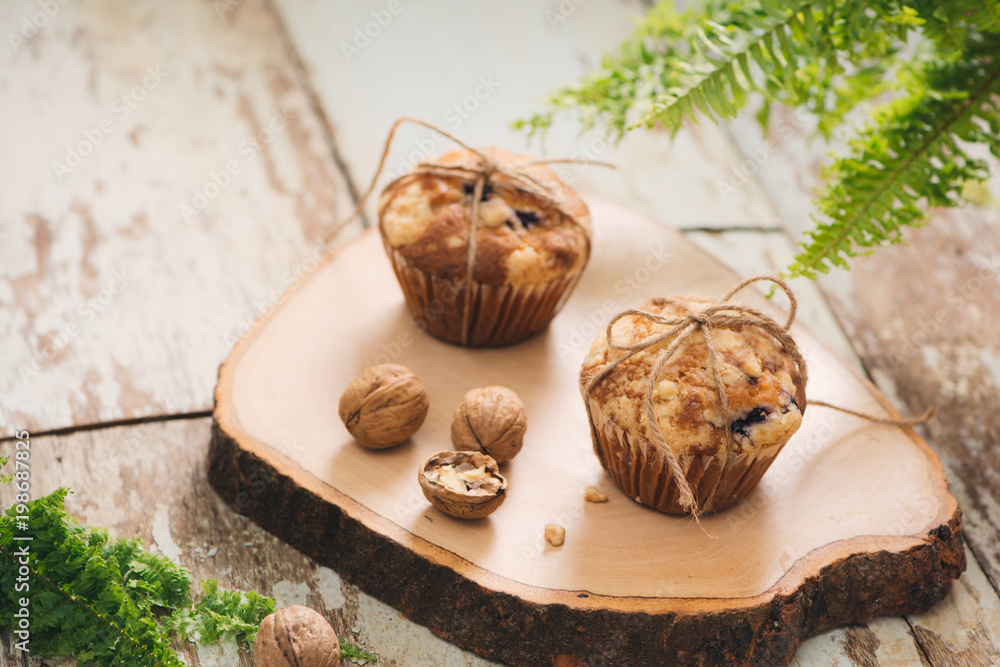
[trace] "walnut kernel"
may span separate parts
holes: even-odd
[[[432,456],[423,464],[418,472],[418,480],[424,495],[436,508],[454,517],[464,519],[476,519],[485,517],[497,509],[506,500],[507,480],[500,475],[496,460],[478,451],[443,451]]]

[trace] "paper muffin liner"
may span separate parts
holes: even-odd
[[[414,266],[396,249],[386,245],[386,249],[405,298],[407,306],[419,326],[435,336],[450,342],[472,346],[501,346],[517,342],[544,329],[565,303],[583,268],[583,264],[575,270],[551,281],[520,286],[487,284],[473,281],[467,286],[437,277]],[[473,290],[469,305],[471,312],[469,341],[462,341],[466,289]]]
[[[603,466],[612,476],[621,490],[636,501],[659,511],[672,514],[689,514],[690,510],[680,504],[680,489],[665,457],[654,444],[636,439],[607,416],[596,401],[590,399],[593,430],[596,438],[594,445]],[[704,514],[719,511],[734,505],[753,490],[785,444],[780,442],[756,452],[731,454],[724,460],[719,456],[699,454],[681,454],[677,458],[696,499],[697,513]]]

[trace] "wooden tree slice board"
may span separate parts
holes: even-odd
[[[759,485],[741,505],[696,522],[646,509],[617,490],[594,456],[577,379],[581,358],[610,315],[656,295],[697,294],[720,297],[738,278],[675,232],[625,208],[590,199],[596,239],[591,263],[571,300],[545,333],[505,349],[463,349],[440,341],[415,328],[375,231],[342,247],[290,290],[236,347],[219,372],[209,480],[233,508],[434,632],[472,651],[514,665],[766,664],[789,661],[802,639],[831,627],[924,610],[943,597],[965,565],[958,508],[936,456],[911,429],[878,425],[817,406],[807,410],[803,424]],[[508,499],[495,515],[468,523],[441,514],[424,500],[417,483],[417,466],[436,450],[449,449],[451,415],[467,389],[496,383],[516,390],[528,407],[528,431],[523,451],[502,469],[509,482]],[[392,450],[370,451],[355,445],[337,415],[338,398],[351,379],[369,365],[391,361],[405,364],[417,372],[432,402],[425,425],[411,440]],[[794,331],[810,367],[808,396],[877,415],[890,414],[886,399],[801,327]],[[566,527],[566,542],[557,549],[544,542],[543,529],[549,522]],[[611,498],[606,504],[584,503],[584,487],[594,484]],[[764,308],[774,307],[756,292],[746,292],[746,300]]]

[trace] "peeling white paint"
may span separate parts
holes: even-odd
[[[971,517],[963,522],[963,529],[968,533],[983,531],[976,542],[980,544],[991,544],[996,540],[995,526],[1000,525],[1000,505],[992,493],[985,490],[977,495],[979,505],[983,511],[985,521],[974,521]],[[986,557],[996,559],[994,555],[987,552]]]
[[[990,348],[982,348],[979,353],[979,357],[987,371],[989,372],[993,380],[995,387],[1000,388],[1000,358]]]
[[[908,667],[921,664],[921,656],[920,651],[910,633],[905,620],[900,617],[877,617],[868,623],[868,628],[875,636],[878,643],[874,650],[879,667]]]
[[[162,504],[158,504],[155,511],[152,522],[152,536],[161,553],[175,562],[178,562],[182,553],[182,549],[174,540],[171,531],[169,513],[169,506]]]
[[[358,623],[361,633],[354,640],[371,647],[383,661],[394,660],[409,667],[485,667],[496,663],[465,652],[456,646],[434,635],[429,629],[411,622],[393,608],[364,593],[358,593]]]
[[[968,436],[961,436],[960,439],[962,446],[971,454],[977,456],[983,454],[984,444],[982,440]]]
[[[795,667],[852,667],[851,661],[844,653],[843,647],[846,642],[845,630],[841,627],[814,637],[803,643],[797,651],[791,664]]]
[[[966,548],[966,554],[968,565],[966,572],[955,582],[946,598],[926,612],[909,617],[914,625],[925,628],[946,639],[951,650],[957,653],[968,649],[972,642],[971,634],[979,625],[983,626],[995,642],[996,636],[996,628],[1000,627],[1000,601],[995,594],[988,580],[971,552]]]
[[[940,368],[941,354],[937,348],[930,346],[921,346],[920,351],[925,365],[929,368],[936,369],[936,370]]]
[[[201,667],[232,667],[240,664],[238,645],[231,639],[222,641],[218,644],[205,644],[201,642],[196,642],[198,649],[198,656]]]
[[[272,594],[275,599],[278,608],[287,607],[293,605],[304,605],[308,606],[307,598],[310,591],[309,586],[304,583],[293,583],[286,580],[282,580],[274,585],[272,589]]]
[[[272,290],[287,288],[286,271],[300,264],[322,227],[347,217],[352,202],[322,137],[321,124],[299,85],[273,86],[272,81],[295,81],[295,72],[269,10],[255,5],[237,31],[220,22],[212,2],[195,2],[134,12],[104,11],[114,3],[61,3],[59,16],[43,29],[45,46],[31,55],[11,48],[0,49],[0,87],[4,92],[3,146],[31,146],[0,166],[5,189],[0,208],[0,292],[6,312],[0,320],[0,339],[17,339],[0,345],[0,355],[14,371],[0,375],[0,394],[27,427],[39,430],[139,416],[210,409],[218,367],[233,345],[225,339]],[[237,149],[248,134],[248,114],[266,124],[276,111],[289,112],[297,131],[274,132],[266,147],[267,160],[247,158]],[[216,187],[210,172],[238,160],[240,171],[201,214],[186,221],[177,208],[206,186]],[[117,116],[114,97],[142,83],[146,66],[162,67],[167,78],[126,116]],[[69,174],[55,175],[51,167],[105,118],[114,126]],[[113,272],[127,268],[136,277],[97,317],[81,316],[81,307],[105,287]],[[42,358],[44,369],[24,382],[17,366],[31,362],[53,335],[70,327],[76,332],[57,358]],[[0,25],[19,26],[38,5],[4,1],[0,6]],[[164,395],[174,397],[173,408],[162,409]],[[175,43],[191,44],[192,50],[172,48]]]
[[[0,264],[4,269],[5,277],[11,281],[37,273],[38,269],[36,252],[31,240],[27,237],[28,229],[23,229],[22,233],[16,233],[12,231],[13,225],[9,227],[5,225],[4,236],[0,245]]]
[[[871,376],[873,381],[897,409],[903,405],[898,393],[894,376],[890,373],[874,367],[871,371]]]
[[[316,578],[321,597],[326,608],[331,610],[340,608],[345,604],[346,600],[343,593],[341,580],[338,574],[328,567],[320,567],[317,573]]]

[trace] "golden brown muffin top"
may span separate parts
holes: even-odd
[[[546,196],[527,191],[504,173],[498,171],[489,179],[478,208],[480,223],[473,278],[480,283],[517,285],[544,283],[582,267],[589,255],[590,221],[588,209],[579,196],[544,165],[527,165],[533,158],[490,148],[487,153],[495,163],[506,169],[517,169],[533,178]],[[475,177],[468,174],[447,175],[416,173],[402,177],[390,184],[383,193],[379,205],[380,226],[386,245],[398,250],[411,264],[424,271],[456,282],[466,276],[471,209]],[[461,150],[447,153],[432,160],[435,164],[478,169],[481,160],[471,151]]]
[[[710,332],[731,413],[730,420],[736,452],[750,452],[785,443],[801,423],[801,407],[805,400],[801,377],[792,360],[779,343],[759,328],[747,325],[738,329],[714,328]],[[685,338],[659,374],[654,390],[654,413],[665,440],[676,455],[705,454],[726,454],[724,419],[704,337],[700,331],[694,331]],[[645,397],[651,372],[658,356],[672,341],[666,340],[640,351],[616,367],[597,383],[591,395],[602,413],[633,438],[654,446],[645,409]],[[610,363],[626,354],[609,346],[604,334],[596,339],[583,363],[580,376],[581,392]],[[635,344],[669,328],[638,316],[630,315],[619,320],[612,329],[616,344]],[[648,301],[637,309],[672,318],[687,315],[679,307]],[[710,307],[714,302],[698,297],[677,297],[695,312]]]

